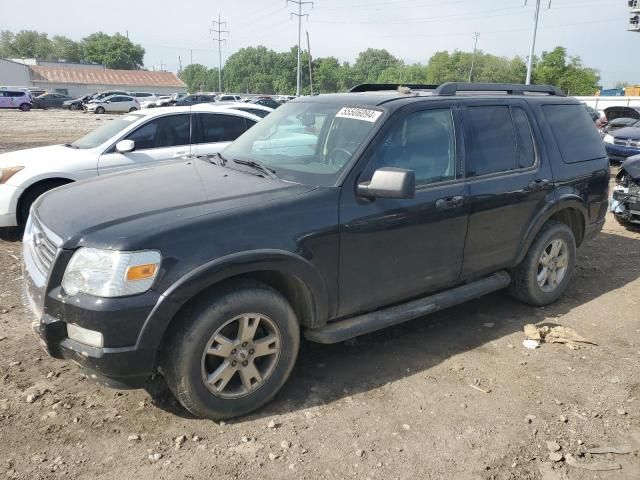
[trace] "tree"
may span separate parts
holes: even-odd
[[[320,93],[327,93],[336,92],[341,89],[341,81],[340,72],[341,66],[337,58],[333,57],[327,57],[325,58],[319,58],[314,61],[313,69],[314,73],[314,88]]]
[[[375,83],[384,71],[393,68],[401,68],[402,62],[384,49],[376,49],[370,48],[359,54],[353,67],[353,74],[354,80],[358,83]]]
[[[593,95],[599,87],[600,77],[597,70],[583,66],[580,57],[576,56],[572,57],[568,57],[565,47],[557,47],[550,52],[543,52],[540,60],[535,63],[535,67],[533,71],[533,79],[535,84],[547,84],[556,86],[562,89],[570,95]]]
[[[2,46],[3,55],[20,58],[41,58],[46,59],[50,58],[53,53],[53,46],[51,41],[48,37],[46,33],[41,33],[31,30],[23,30],[15,34],[9,32],[3,31],[0,37],[0,42]]]
[[[69,62],[81,62],[83,58],[83,47],[81,43],[72,40],[64,36],[55,36],[51,38],[52,48],[52,57],[56,60],[63,60]]]
[[[145,51],[143,47],[133,43],[126,37],[118,33],[112,36],[110,36],[102,32],[98,32],[90,35],[82,40],[85,53],[85,59],[92,62],[102,63],[109,68],[118,69],[137,69],[142,67]]]
[[[192,92],[201,91],[208,91],[209,80],[209,70],[204,65],[198,64],[191,64],[187,66],[180,72],[179,77],[187,86],[188,91]]]

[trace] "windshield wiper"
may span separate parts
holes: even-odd
[[[78,149],[80,148],[72,144],[66,143],[62,145],[69,148]]]
[[[262,163],[254,160],[247,160],[233,159],[234,163],[247,166],[266,174],[269,178],[274,179],[278,178],[274,169],[270,168],[266,166]]]

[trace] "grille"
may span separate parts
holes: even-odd
[[[640,147],[640,139],[626,140],[628,139],[615,139],[614,142],[617,145],[632,147]]]
[[[30,252],[36,266],[46,277],[49,273],[58,251],[60,243],[59,239],[45,227],[32,215],[28,227],[28,231],[29,245],[26,247],[30,249]]]

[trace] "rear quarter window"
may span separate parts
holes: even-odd
[[[581,105],[543,105],[542,110],[550,126],[562,157],[565,163],[577,163],[606,157],[606,152],[601,138],[594,124],[585,108]]]

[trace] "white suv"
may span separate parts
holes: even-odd
[[[174,107],[160,108],[127,114],[110,121],[71,144],[58,145],[21,150],[0,155],[0,227],[10,227],[25,224],[31,204],[44,192],[67,183],[129,169],[152,167],[164,161],[177,161],[220,152],[231,142],[261,119],[250,113],[204,104],[191,107]]]

